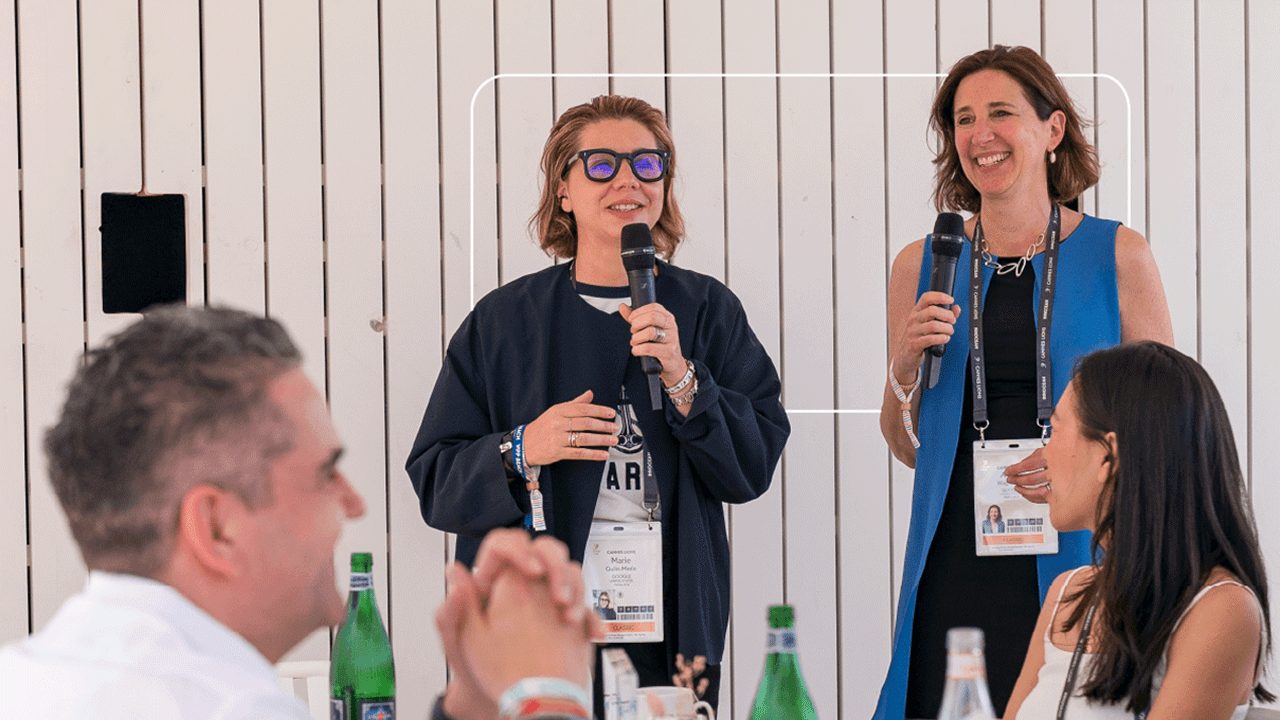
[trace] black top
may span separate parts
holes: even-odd
[[[979,439],[972,421],[972,375],[967,369],[960,437],[944,506],[918,587],[905,711],[908,718],[934,718],[941,704],[946,672],[946,633],[951,627],[980,627],[985,633],[988,684],[996,716],[1002,716],[1023,663],[1040,610],[1036,555],[977,557],[974,546],[975,519],[973,513],[973,442]],[[993,276],[984,301],[983,314],[990,426],[985,433],[988,440],[1039,437],[1040,431],[1036,423],[1035,372],[1034,268],[1029,262],[1020,278],[1012,273]]]

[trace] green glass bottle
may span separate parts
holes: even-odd
[[[769,631],[764,669],[750,715],[750,720],[816,720],[817,716],[813,704],[802,677],[796,654],[793,607],[786,605],[770,606],[768,613]]]
[[[352,553],[350,586],[346,618],[338,631],[333,644],[330,663],[331,713],[332,720],[395,720],[395,682],[392,649],[375,600],[371,571],[372,558],[370,553]]]

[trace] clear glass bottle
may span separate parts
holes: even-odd
[[[949,629],[947,637],[947,648],[948,652],[946,681],[942,703],[937,716],[938,720],[994,720],[995,716],[987,685],[984,653],[985,639],[982,629],[961,627]]]
[[[371,570],[372,558],[370,553],[351,553],[351,576],[346,618],[338,631],[333,644],[330,663],[331,713],[332,720],[395,720],[395,682],[393,658],[388,636],[375,600]]]
[[[750,720],[816,720],[817,716],[800,671],[796,651],[793,607],[786,605],[770,606],[768,613],[769,631],[764,669],[750,715]]]

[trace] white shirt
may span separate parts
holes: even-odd
[[[247,719],[310,720],[300,702],[279,688],[272,664],[244,639],[217,621],[169,586],[140,577],[91,571],[85,590],[66,601],[44,630],[0,651],[0,694],[6,698],[5,717],[59,720],[90,718],[105,720],[236,720]]]
[[[1030,720],[1055,717],[1073,652],[1059,648],[1051,642],[1050,634],[1065,592],[1075,574],[1084,568],[1076,568],[1068,577],[1061,589],[1044,638],[1045,656],[1044,663],[1039,671],[1037,683],[1024,700],[1017,716]],[[1097,704],[1083,697],[1079,688],[1083,683],[1079,679],[1065,713],[1066,720],[1133,720],[1134,715],[1124,710],[1125,702],[1113,705]],[[1190,610],[1208,591],[1221,585],[1231,584],[1243,586],[1253,595],[1253,590],[1234,580],[1228,580],[1205,586],[1195,595],[1175,624],[1174,632]],[[1167,670],[1167,646],[1164,655],[1152,678],[1151,703],[1155,701]],[[1077,677],[1087,678],[1095,657],[1094,653],[1083,653]],[[1251,705],[1247,703],[1235,708],[1229,720],[1244,720]],[[1255,675],[1255,685],[1262,670],[1260,663]],[[1266,645],[1264,628],[1262,646]]]

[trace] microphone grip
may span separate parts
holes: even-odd
[[[632,310],[656,302],[656,295],[654,285],[655,277],[652,267],[638,270],[628,270],[628,276]],[[655,376],[660,374],[662,369],[661,362],[656,358],[643,355],[640,359],[644,375]]]
[[[955,276],[959,259],[935,253],[933,259],[933,264],[930,281],[930,290],[952,295],[954,290]],[[945,344],[928,346],[925,359],[928,363],[931,355],[934,358],[941,358],[945,352]],[[926,363],[925,367],[927,379],[931,364]],[[937,307],[947,307],[942,304]],[[926,385],[927,388],[934,385]]]

